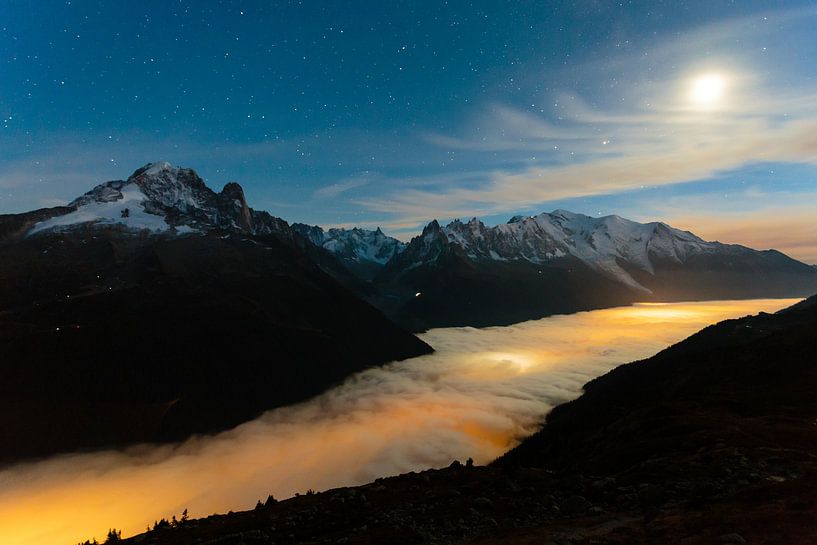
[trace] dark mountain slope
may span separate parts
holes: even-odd
[[[296,223],[291,226],[293,230],[298,233],[317,247],[322,248],[336,256],[347,268],[360,278],[369,282],[391,258],[398,254],[405,248],[406,244],[386,235],[378,228],[374,230],[369,230],[358,228],[347,229],[333,228],[324,231],[321,227]]]
[[[3,241],[22,238],[35,224],[55,217],[67,214],[75,210],[74,206],[62,206],[60,207],[45,208],[18,214],[10,214],[0,215],[0,241]]]
[[[815,277],[810,274],[810,267],[776,250],[759,251],[731,244],[724,253],[701,253],[688,256],[683,263],[657,257],[653,257],[653,271],[649,273],[626,265],[624,267],[632,277],[651,291],[650,299],[661,301],[679,301],[716,299],[771,298],[780,297],[805,296],[817,289]]]
[[[538,266],[520,262],[486,262],[477,264],[464,257],[458,249],[453,249],[441,255],[432,263],[405,271],[396,278],[378,283],[377,287],[386,295],[379,300],[378,305],[397,322],[414,332],[436,327],[451,327],[465,325],[480,327],[509,324],[554,314],[562,314],[629,304],[637,298],[632,289],[598,275],[578,259],[568,258]]]
[[[787,433],[787,423],[803,424],[817,417],[817,344],[817,306],[814,298],[773,315],[765,314],[727,321],[711,326],[649,359],[620,367],[588,383],[583,397],[552,410],[543,430],[506,455],[499,463],[559,467],[577,467],[598,473],[619,472],[660,456],[694,453],[695,449],[721,441],[733,446],[756,447],[773,438],[778,448],[802,448],[801,437]]]
[[[638,297],[635,289],[598,274],[580,260],[569,256],[536,264],[525,260],[473,260],[461,245],[450,240],[435,220],[399,254],[392,259],[375,279],[375,284],[384,295],[378,302],[378,306],[399,323],[408,328],[417,331],[431,328],[467,325],[478,327],[509,324],[548,315],[628,304]]]
[[[645,301],[665,301],[807,296],[817,290],[817,276],[813,268],[774,250],[759,251],[744,247],[705,241],[691,233],[656,222],[642,224],[614,216],[596,218],[559,210],[528,218],[514,217],[508,223],[490,227],[475,219],[468,222],[454,221],[444,227],[434,220],[398,254],[385,264],[373,281],[384,297],[372,300],[398,322],[414,329],[464,325],[478,326],[501,325],[550,315]]]

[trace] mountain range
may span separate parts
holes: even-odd
[[[126,179],[102,183],[64,206],[0,216],[0,440],[6,445],[0,461],[70,450],[177,438],[234,426],[270,408],[307,399],[365,367],[427,353],[432,349],[408,332],[443,326],[485,326],[511,323],[555,314],[648,301],[800,296],[817,291],[817,270],[775,251],[710,242],[662,223],[638,223],[615,216],[596,218],[559,210],[490,227],[475,219],[441,226],[435,219],[407,244],[386,235],[379,229],[330,229],[294,224],[248,206],[242,187],[232,182],[213,192],[194,171],[162,162],[146,164]]]
[[[325,231],[320,226],[311,226],[299,223],[294,223],[292,229],[303,236],[311,243],[336,255],[349,270],[364,280],[369,281],[373,280],[382,267],[405,249],[407,244],[388,236],[379,229],[369,230],[358,228],[346,229],[332,228]]]
[[[465,325],[481,326],[511,323],[552,314],[627,304],[637,301],[665,301],[796,296],[805,296],[817,291],[814,269],[775,250],[758,251],[743,246],[705,241],[693,234],[659,222],[639,223],[616,216],[594,217],[558,210],[529,217],[513,217],[508,223],[489,227],[475,218],[466,223],[456,220],[443,227],[434,220],[397,255],[385,265],[374,281],[387,293],[396,293],[401,304],[385,308],[399,322],[417,330],[429,327]]]
[[[219,194],[211,191],[194,172],[162,162],[145,165],[126,180],[104,183],[65,206],[0,219],[0,237],[66,232],[87,225],[178,236],[203,235],[218,230],[253,236],[273,235],[298,246],[326,273],[407,329],[417,331],[440,326],[481,326],[507,324],[554,314],[647,301],[660,301],[805,296],[817,291],[817,270],[774,250],[756,250],[738,245],[706,241],[695,235],[660,222],[639,223],[617,216],[592,217],[563,210],[531,216],[515,216],[506,223],[490,227],[475,218],[465,223],[457,219],[442,227],[435,219],[407,244],[385,234],[380,230],[323,228],[284,220],[248,207],[241,186],[229,182]]]
[[[637,301],[664,301],[805,296],[817,291],[816,269],[774,250],[759,251],[739,245],[705,241],[692,233],[659,222],[639,223],[618,216],[592,217],[563,210],[526,217],[516,215],[506,223],[490,227],[475,218],[467,222],[456,220],[442,227],[435,219],[407,244],[384,235],[381,231],[330,229],[327,233],[317,226],[292,226],[314,243],[336,255],[353,272],[370,283],[376,294],[368,293],[368,299],[404,327],[415,330],[446,326],[482,326],[507,324],[548,315],[627,304]]]

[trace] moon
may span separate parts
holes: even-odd
[[[723,97],[726,87],[726,79],[722,75],[716,74],[706,74],[694,78],[692,83],[691,96],[693,102],[702,106],[711,106],[717,103]]]

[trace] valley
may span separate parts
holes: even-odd
[[[473,458],[478,465],[490,462],[536,431],[552,407],[579,396],[583,384],[625,362],[647,357],[711,323],[760,311],[773,312],[794,303],[791,299],[664,304],[647,304],[551,317],[507,327],[435,329],[420,338],[435,349],[435,353],[355,374],[343,384],[305,403],[268,412],[256,420],[215,436],[198,436],[180,444],[134,447],[128,450],[69,455],[0,470],[0,539],[7,545],[43,545],[57,541],[72,543],[95,535],[101,539],[110,526],[122,529],[125,536],[137,533],[156,520],[178,516],[187,508],[191,517],[250,508],[271,494],[280,500],[298,493],[366,483],[380,477],[450,465],[451,460]]]
[[[367,368],[432,352],[432,348],[412,334],[442,327],[508,325],[544,317],[646,302],[805,297],[817,290],[817,270],[779,252],[711,242],[659,222],[641,224],[617,216],[591,217],[562,210],[521,218],[490,227],[475,219],[466,223],[456,220],[443,227],[435,219],[406,244],[375,230],[309,227],[249,207],[241,185],[230,181],[217,193],[193,170],[161,161],[144,165],[126,179],[103,182],[64,206],[0,216],[0,441],[9,446],[0,453],[0,465],[72,451],[123,447],[144,442],[177,442],[198,433],[217,433],[253,419],[265,411],[310,399]]]
[[[0,0],[0,545],[816,545],[817,539],[817,15],[814,0],[554,1],[536,2],[233,0],[114,1],[96,0]]]

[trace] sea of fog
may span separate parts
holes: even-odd
[[[251,508],[270,494],[282,499],[301,492],[365,483],[377,477],[447,465],[454,459],[473,458],[478,464],[487,463],[536,430],[551,407],[580,395],[582,384],[620,364],[647,357],[713,322],[763,311],[772,312],[791,304],[795,300],[747,300],[697,303],[647,304],[551,317],[505,327],[436,329],[421,335],[437,351],[433,354],[372,369],[349,378],[345,383],[308,402],[268,412],[251,422],[215,436],[197,437],[173,446],[145,446],[119,451],[64,456],[0,470],[0,543],[7,545],[71,545],[86,538],[102,538],[110,527],[121,528],[124,536],[140,532],[153,521],[189,510],[191,517]]]

